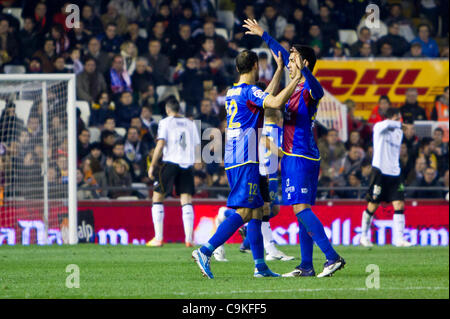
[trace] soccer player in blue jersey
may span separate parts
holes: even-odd
[[[301,252],[301,264],[291,272],[282,276],[289,277],[315,276],[312,260],[313,252],[313,243],[315,242],[325,255],[327,260],[321,273],[316,277],[323,277],[330,276],[345,265],[345,260],[337,254],[326,235],[322,224],[310,208],[315,202],[320,164],[320,154],[313,136],[313,127],[319,101],[324,95],[323,89],[312,73],[316,60],[315,52],[310,46],[294,45],[289,53],[276,41],[261,28],[255,20],[247,19],[243,26],[248,29],[245,34],[260,35],[273,52],[281,52],[285,66],[287,66],[292,78],[293,65],[301,64],[301,80],[284,109],[283,140],[283,151],[284,155],[281,161],[283,198],[284,204],[292,205],[298,221]],[[300,63],[294,62],[300,58]]]
[[[216,232],[208,242],[199,249],[193,251],[192,256],[206,278],[213,278],[210,266],[211,256],[216,248],[225,243],[239,227],[248,221],[248,234],[255,266],[254,277],[279,277],[280,275],[272,272],[267,266],[264,259],[264,249],[261,231],[262,207],[264,203],[259,189],[258,130],[263,125],[263,108],[281,108],[292,94],[300,79],[300,66],[294,63],[292,67],[292,78],[290,83],[276,96],[272,94],[276,85],[280,81],[283,71],[281,54],[278,53],[277,62],[279,66],[271,82],[264,92],[255,85],[258,78],[259,70],[257,53],[245,49],[236,58],[236,68],[240,75],[238,83],[228,90],[225,105],[227,113],[227,129],[224,161],[228,179],[231,190],[227,202],[228,207],[236,209],[236,213],[231,214],[225,221],[221,223]]]

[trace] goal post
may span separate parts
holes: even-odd
[[[2,175],[0,210],[0,246],[7,231],[19,243],[26,244],[35,242],[42,245],[56,243],[74,244],[78,243],[77,228],[77,134],[75,74],[1,74],[0,79],[0,143],[3,150],[0,159]],[[29,238],[35,235],[35,240]]]

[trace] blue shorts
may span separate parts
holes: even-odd
[[[305,204],[314,205],[317,191],[317,187],[320,168],[320,162],[297,156],[284,155],[281,160],[282,188],[282,197],[284,205]]]
[[[280,205],[280,202],[278,194],[279,182],[279,178],[277,177],[273,177],[269,176],[269,192],[271,200],[271,206],[278,205]]]
[[[259,164],[254,163],[251,163],[239,166],[226,170],[228,180],[231,190],[228,197],[227,203],[227,207],[234,208],[258,208],[264,205],[259,186],[260,179],[259,168]]]

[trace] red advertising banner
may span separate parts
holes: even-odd
[[[91,219],[79,220],[78,227],[79,240],[92,241],[102,245],[109,244],[113,245],[144,244],[153,237],[154,233],[151,212],[151,201],[84,201],[79,203],[79,216]],[[414,244],[425,246],[447,246],[449,241],[449,207],[446,201],[414,201],[406,203],[405,212],[406,222],[405,237]],[[365,206],[364,201],[348,201],[346,202],[320,202],[312,208],[321,221],[330,240],[335,245],[359,245],[361,216]],[[13,224],[11,215],[7,226],[4,219],[0,220],[0,245],[11,245],[20,244],[24,245],[44,243],[43,236],[44,226],[42,220],[37,219],[35,214],[30,214],[24,219],[18,219]],[[198,244],[206,243],[216,230],[214,220],[220,207],[224,206],[226,202],[196,201],[194,205],[194,241]],[[282,206],[279,214],[270,220],[274,239],[279,244],[298,245],[298,224],[291,207]],[[184,234],[180,202],[168,201],[165,205],[164,234],[164,242],[184,242]],[[391,244],[391,235],[393,211],[391,206],[380,207],[376,213],[372,229],[372,242],[382,245]],[[49,234],[50,243],[62,245],[64,235],[64,218],[52,218],[60,221],[61,225],[50,225]],[[227,243],[239,243],[242,239],[236,231]],[[5,217],[5,211],[0,208],[0,213]]]

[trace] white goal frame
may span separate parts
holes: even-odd
[[[47,85],[47,81],[67,81],[68,85],[67,90],[67,120],[68,156],[68,210],[69,232],[69,244],[78,244],[77,225],[77,186],[76,181],[77,159],[76,106],[76,74],[0,74],[0,86],[3,81],[42,81],[43,111],[43,123],[47,122],[46,114],[47,102],[46,97],[47,93],[46,89]],[[44,196],[47,196],[44,200],[44,221],[46,228],[45,238],[48,238],[47,230],[48,226],[48,196],[47,191],[43,189]],[[44,168],[44,179],[47,178],[47,167]],[[44,165],[46,165],[46,156],[44,156]],[[47,143],[44,137],[44,148]],[[45,148],[43,154],[47,154]]]

